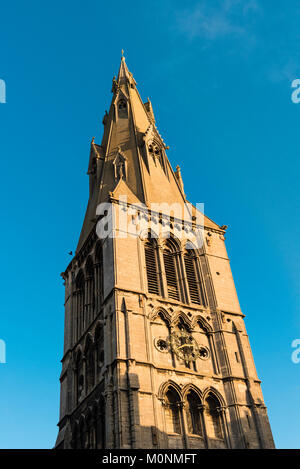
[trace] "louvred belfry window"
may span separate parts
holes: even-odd
[[[159,282],[159,278],[157,258],[157,253],[154,244],[152,240],[147,240],[145,244],[145,256],[146,268],[148,288],[148,292],[159,295],[160,293]]]
[[[200,282],[199,282],[197,270],[196,265],[196,261],[193,252],[189,251],[184,254],[184,259],[187,281],[190,295],[190,299],[192,303],[197,304],[204,304],[203,299],[203,294]]]
[[[166,278],[168,294],[168,297],[179,301],[179,292],[177,276],[177,264],[175,255],[176,255],[174,251],[167,245],[164,250],[163,255]]]

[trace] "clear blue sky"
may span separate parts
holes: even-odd
[[[59,377],[63,343],[64,289],[59,275],[69,263],[68,251],[76,248],[88,196],[87,168],[90,140],[94,135],[98,144],[102,136],[102,118],[111,101],[111,78],[118,72],[121,48],[125,50],[126,61],[138,84],[138,88],[144,100],[149,96],[152,102],[159,130],[170,149],[168,154],[173,166],[181,164],[186,194],[192,202],[204,202],[206,214],[220,224],[228,224],[227,244],[234,276],[254,355],[277,447],[300,448],[299,420],[300,366],[291,362],[291,340],[300,337],[299,292],[299,138],[300,106],[291,102],[291,81],[300,77],[299,44],[300,5],[298,0],[283,2],[253,0],[193,1],[162,0],[121,2],[79,1],[45,1],[2,1],[0,16],[0,79],[6,80],[7,104],[0,104],[0,127],[1,267],[0,337],[7,343],[7,364],[0,364],[0,444],[2,448],[51,448],[56,440],[59,402]]]

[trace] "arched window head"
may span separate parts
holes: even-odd
[[[192,390],[188,394],[186,398],[186,405],[185,405],[187,421],[188,433],[198,435],[202,435],[202,431],[201,418],[200,412],[201,404],[200,399],[196,392]]]
[[[180,399],[178,394],[173,388],[169,388],[165,395],[165,413],[166,427],[167,433],[174,433],[181,434],[180,410]]]
[[[205,423],[207,435],[208,437],[213,438],[223,439],[222,425],[221,421],[221,417],[219,411],[220,404],[217,398],[213,394],[209,394],[205,400],[205,410],[204,414],[205,418]]]
[[[182,318],[180,316],[180,318],[177,324],[177,327],[180,331],[185,332],[189,332],[189,328],[188,327]]]
[[[161,310],[158,314],[157,319],[168,328],[169,331],[170,329],[170,324],[168,319],[162,311]]]
[[[121,118],[127,118],[128,116],[128,112],[127,103],[125,99],[120,99],[118,102],[118,117]]]
[[[144,243],[145,259],[148,290],[149,294],[150,293],[159,295],[161,291],[160,286],[161,284],[159,276],[158,255],[155,241],[149,237]]]
[[[84,290],[84,275],[82,271],[80,271],[77,276],[76,279],[76,288],[79,290]]]
[[[122,110],[127,108],[127,105],[125,100],[121,99],[118,104],[119,111],[120,110]]]

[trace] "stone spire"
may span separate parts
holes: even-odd
[[[149,99],[144,104],[137,89],[136,82],[126,63],[123,52],[117,77],[113,77],[112,86],[112,99],[109,112],[103,117],[104,130],[101,145],[96,144],[93,139],[91,145],[90,158],[88,170],[90,181],[90,195],[86,214],[77,249],[80,249],[96,222],[96,210],[99,203],[109,201],[112,193],[115,198],[126,195],[129,203],[142,203],[148,206],[153,203],[160,204],[172,202],[182,205],[186,203],[182,182],[179,177],[175,175],[166,154],[167,147],[156,126],[152,105]],[[210,221],[214,226],[219,226]]]

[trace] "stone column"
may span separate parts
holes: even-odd
[[[94,317],[99,314],[101,305],[102,289],[102,266],[101,264],[98,260],[94,265],[94,278],[95,298],[94,313]]]
[[[111,382],[107,387],[105,394],[106,409],[105,412],[105,426],[104,430],[106,433],[105,437],[106,445],[107,449],[111,449],[114,448],[114,422],[113,399],[113,386]]]
[[[265,432],[261,422],[258,408],[253,397],[252,390],[252,380],[249,374],[246,357],[245,356],[243,344],[241,336],[243,332],[238,329],[234,322],[234,329],[236,336],[238,347],[239,352],[246,381],[247,388],[250,401],[252,413],[254,421],[260,448],[266,448],[269,446],[265,444],[264,437]]]
[[[163,251],[163,245],[161,240],[158,240],[157,244],[157,248],[158,268],[158,273],[161,285],[162,293],[161,291],[161,296],[166,297],[168,296],[168,291],[166,277],[164,266]]]
[[[86,396],[88,390],[87,389],[87,370],[86,357],[83,353],[82,360],[82,370],[84,379],[83,382],[83,392],[81,396],[82,397]]]
[[[198,406],[198,408],[200,417],[201,425],[203,433],[203,437],[205,445],[208,450],[209,447],[209,442],[206,428],[204,414],[206,407],[206,406],[202,404]]]
[[[77,323],[78,325],[77,336],[77,340],[80,338],[83,332],[83,328],[84,310],[84,300],[83,296],[84,294],[84,290],[80,289],[81,290],[77,290],[77,313],[78,319]]]
[[[73,344],[77,342],[79,334],[79,307],[78,302],[79,298],[77,297],[79,296],[79,292],[76,288],[73,293],[73,325],[74,323],[73,332]]]
[[[87,328],[92,319],[93,296],[93,277],[89,274],[85,279],[85,295],[84,316],[84,330]]]
[[[221,406],[217,408],[217,411],[221,420],[221,425],[222,431],[224,435],[224,438],[227,448],[231,448],[231,444],[229,434],[227,423],[226,414],[226,410],[225,406]]]
[[[213,366],[215,374],[219,374],[220,373],[219,366],[215,349],[213,334],[211,331],[208,331],[207,334],[209,345],[211,353]]]
[[[94,412],[93,412],[91,417],[90,424],[90,448],[92,449],[96,449],[96,416]]]
[[[186,273],[184,259],[184,255],[182,250],[175,252],[175,261],[177,265],[178,269],[177,275],[178,273],[179,289],[179,294],[180,300],[185,302],[187,303],[191,303]]]
[[[188,449],[189,448],[189,444],[187,432],[187,424],[185,410],[185,403],[182,401],[178,403],[179,411],[179,413],[181,421],[182,432],[183,438],[184,448]]]
[[[200,299],[204,306],[208,306],[208,300],[205,283],[204,276],[203,272],[202,271],[200,258],[197,254],[194,257],[194,262],[195,270],[198,276],[197,280]]]
[[[162,447],[162,448],[167,449],[168,449],[168,438],[166,421],[165,410],[167,406],[167,405],[164,399],[160,399],[161,401],[161,407],[163,424]]]

